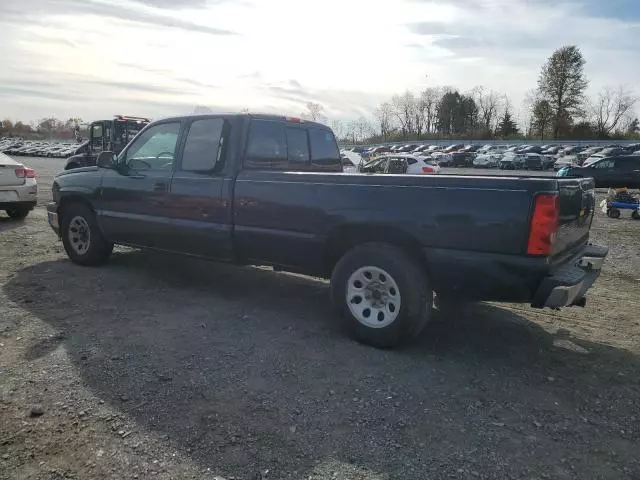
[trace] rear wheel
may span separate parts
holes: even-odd
[[[113,245],[105,240],[97,224],[93,211],[87,206],[83,204],[75,203],[64,208],[62,212],[61,235],[65,250],[70,259],[75,263],[85,266],[92,266],[104,264],[109,258],[113,249]]]
[[[26,218],[26,217],[30,211],[30,207],[18,206],[14,206],[16,207],[12,207],[5,210],[8,216],[13,219],[22,219]]]
[[[607,213],[607,215],[611,218],[617,219],[620,217],[621,213],[619,209],[615,208],[610,208]]]
[[[631,215],[632,219],[636,220],[640,220],[640,212],[638,210],[634,210]]]
[[[331,296],[333,305],[340,313],[346,329],[351,337],[362,343],[380,348],[392,348],[406,342],[420,333],[431,317],[433,301],[433,295],[426,276],[415,260],[401,249],[387,244],[371,243],[354,248],[345,255],[334,268],[331,280]]]

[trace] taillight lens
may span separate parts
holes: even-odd
[[[538,194],[535,198],[534,208],[530,226],[530,230],[527,248],[528,255],[547,256],[551,254],[555,240],[559,222],[559,198],[557,194]]]
[[[15,169],[15,175],[19,178],[35,178],[35,171],[32,169],[27,167],[21,166],[20,166]]]
[[[425,173],[433,173],[434,171],[435,170],[431,167],[422,167],[422,172]]]

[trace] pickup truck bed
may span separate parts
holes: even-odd
[[[53,183],[54,203],[49,206],[50,223],[62,239],[70,258],[80,264],[104,263],[115,243],[199,256],[239,264],[267,264],[284,270],[332,278],[332,299],[350,333],[357,339],[376,346],[394,346],[417,334],[432,315],[433,291],[443,298],[520,302],[551,308],[584,304],[584,295],[599,273],[608,249],[587,244],[595,205],[594,185],[591,179],[536,177],[417,175],[362,175],[341,173],[341,160],[330,130],[318,124],[270,116],[238,115],[181,117],[152,123],[129,144],[119,158],[100,159],[98,166],[62,172]],[[206,158],[215,153],[207,170],[194,171],[188,167],[194,158]],[[150,138],[162,135],[162,151],[148,153]],[[200,131],[209,121],[210,137]],[[167,131],[176,138],[166,147]],[[190,146],[192,131],[200,133]],[[201,146],[212,137],[213,145]]]

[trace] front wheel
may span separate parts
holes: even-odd
[[[93,211],[87,206],[83,204],[75,203],[65,208],[62,212],[61,233],[63,244],[66,252],[69,257],[74,263],[85,266],[92,266],[104,264],[109,258],[113,249],[113,245],[105,240],[97,224]]]
[[[637,210],[633,210],[631,214],[632,219],[636,220],[640,220],[640,212]]]
[[[335,266],[331,279],[331,293],[332,303],[343,319],[345,328],[351,337],[362,343],[380,348],[391,348],[401,345],[420,333],[431,317],[433,302],[433,294],[426,276],[416,260],[399,248],[387,244],[371,243],[359,246],[348,252]]]

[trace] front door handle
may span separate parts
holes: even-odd
[[[168,190],[168,185],[165,183],[155,183],[153,186],[153,191],[156,192],[167,192]]]

